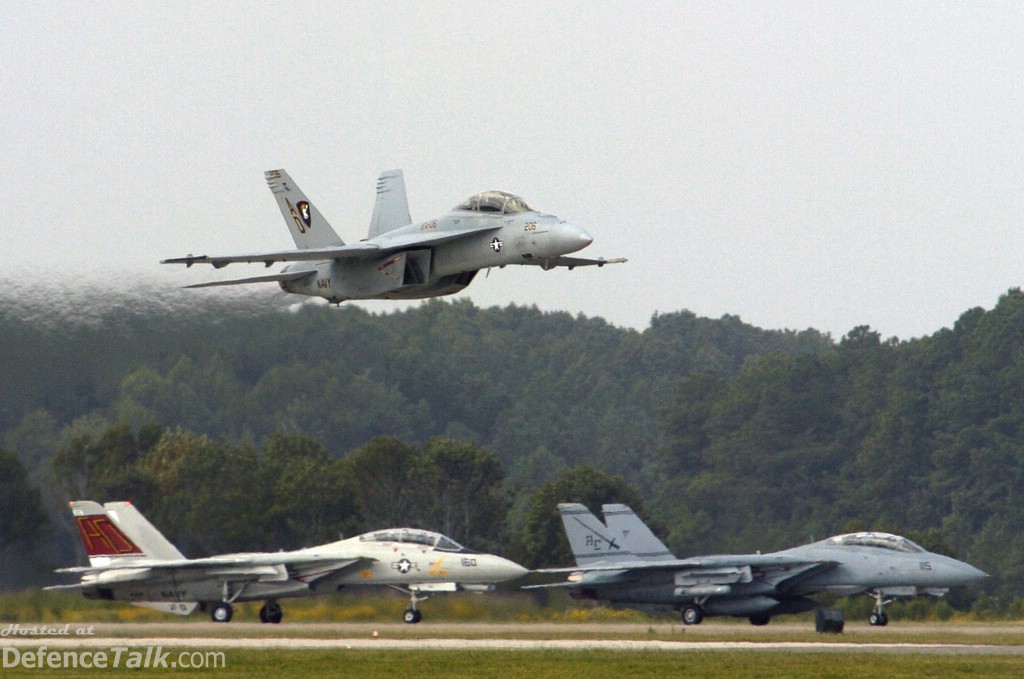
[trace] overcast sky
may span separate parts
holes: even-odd
[[[973,306],[991,308],[1005,290],[1024,282],[1024,3],[824,2],[409,2],[0,2],[0,122],[3,216],[0,220],[0,277],[109,277],[123,287],[158,277],[171,288],[220,276],[207,267],[171,268],[158,260],[190,253],[215,255],[287,248],[293,246],[261,173],[284,166],[348,242],[365,237],[380,171],[403,168],[414,221],[437,216],[476,191],[500,187],[589,230],[595,240],[580,256],[629,257],[627,265],[545,272],[531,266],[495,270],[460,294],[483,306],[517,303],[602,317],[617,325],[644,329],[653,314],[685,310],[716,318],[729,313],[764,328],[816,328],[839,337],[860,324],[903,339],[934,333]],[[263,268],[232,265],[228,277],[257,275]],[[257,293],[283,295],[270,284]],[[216,291],[181,291],[196,298]]]

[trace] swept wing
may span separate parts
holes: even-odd
[[[115,561],[106,565],[95,565],[57,569],[55,572],[93,574],[114,572],[117,582],[142,581],[159,578],[164,574],[174,574],[175,578],[190,577],[214,577],[235,580],[259,579],[268,580],[285,580],[294,577],[308,583],[321,578],[364,567],[376,560],[368,557],[340,558],[335,555],[320,555],[277,553],[255,553],[217,556],[187,560],[134,559],[125,561]],[[315,568],[315,577],[301,574]]]
[[[624,571],[647,570],[689,570],[707,568],[740,567],[746,566],[764,568],[797,567],[823,563],[836,566],[838,562],[826,561],[816,561],[783,555],[718,555],[694,557],[683,559],[652,561],[637,560],[622,562],[598,563],[582,566],[539,569],[533,571],[539,573],[561,573],[620,570]]]
[[[430,246],[462,238],[473,234],[495,230],[501,228],[501,224],[490,224],[480,227],[466,228],[451,232],[415,233],[390,236],[385,235],[376,239],[350,245],[222,256],[190,255],[183,257],[161,260],[165,264],[184,264],[189,267],[195,264],[210,264],[215,268],[221,268],[233,263],[263,263],[266,267],[278,262],[313,261],[322,261],[334,259],[355,259],[374,256],[393,251],[416,247]]]
[[[597,563],[584,566],[542,569],[535,570],[536,573],[555,573],[588,574],[585,585],[613,584],[632,581],[646,573],[673,571],[679,585],[684,585],[689,581],[703,587],[710,587],[731,585],[745,578],[749,581],[752,570],[778,572],[784,577],[773,578],[776,587],[786,587],[813,575],[836,567],[840,563],[833,561],[817,561],[782,555],[717,555],[681,559],[654,561],[637,561]],[[581,577],[564,582],[527,586],[522,589],[569,588],[584,585]]]

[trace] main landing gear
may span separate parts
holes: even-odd
[[[262,624],[263,623],[277,624],[281,622],[283,615],[281,607],[274,601],[267,601],[261,608],[259,612],[259,618]]]
[[[214,604],[211,610],[211,618],[213,622],[222,623],[230,622],[233,616],[233,608],[231,604],[225,601]]]
[[[680,609],[681,619],[685,625],[697,625],[701,623],[705,616],[705,612],[701,605],[697,603],[684,604]],[[755,626],[763,626],[768,624],[771,616],[763,614],[758,614],[749,616],[750,623]]]
[[[276,624],[280,623],[283,617],[283,612],[280,606],[276,602],[268,601],[261,608],[259,612],[259,618],[261,623],[265,623]],[[232,621],[233,616],[233,608],[232,604],[226,601],[215,603],[210,610],[212,622],[225,623]]]
[[[682,620],[685,625],[698,625],[703,621],[704,615],[703,608],[698,604],[686,604],[681,609],[681,616]]]
[[[222,584],[222,601],[214,604],[211,609],[211,618],[213,622],[222,623],[230,622],[233,616],[233,604],[243,592],[245,588],[245,584],[241,585],[236,591],[232,592],[230,582],[224,581]]]

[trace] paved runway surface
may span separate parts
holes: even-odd
[[[99,648],[153,646],[197,648],[352,649],[403,649],[462,650],[485,649],[529,650],[548,649],[589,650],[595,649],[674,652],[739,651],[898,653],[957,655],[1024,655],[1024,645],[1019,643],[1024,629],[1021,625],[912,624],[887,629],[892,641],[876,641],[880,631],[865,627],[840,635],[820,635],[820,640],[806,641],[777,640],[779,635],[806,633],[806,626],[777,625],[760,640],[721,640],[713,637],[747,632],[739,626],[689,628],[627,624],[444,624],[406,626],[401,624],[347,623],[296,623],[289,625],[263,625],[248,623],[215,624],[193,623],[107,624],[36,625],[21,623],[15,627],[0,625],[0,646],[65,648],[74,647]],[[910,635],[940,634],[956,641],[919,643],[899,640]],[[1010,644],[972,643],[971,638],[1005,635]],[[653,632],[659,635],[674,634],[678,639],[653,639],[635,638]]]

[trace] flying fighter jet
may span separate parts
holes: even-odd
[[[298,249],[226,256],[188,256],[161,261],[173,264],[210,264],[217,269],[236,262],[272,264],[279,262],[291,262],[278,273],[232,280],[215,281],[185,286],[192,288],[276,281],[285,292],[324,298],[335,304],[345,300],[426,298],[457,293],[470,284],[479,270],[515,264],[539,266],[544,269],[620,263],[626,259],[588,259],[565,256],[589,245],[593,238],[584,230],[557,217],[537,212],[520,197],[501,191],[480,192],[455,206],[448,214],[421,223],[411,223],[402,170],[385,171],[378,180],[376,201],[367,238],[347,246],[327,221],[282,168],[264,173]]]
[[[324,545],[287,552],[237,553],[188,560],[129,502],[98,503],[89,501],[72,501],[70,507],[91,565],[57,569],[61,572],[81,574],[81,583],[46,588],[79,590],[88,599],[121,600],[175,614],[188,615],[198,607],[209,611],[213,622],[230,622],[235,601],[266,600],[258,615],[263,623],[280,623],[283,613],[276,599],[338,591],[349,586],[381,585],[407,593],[411,602],[402,619],[409,624],[422,620],[418,605],[434,593],[464,591],[482,592],[492,590],[495,584],[525,575],[528,570],[507,559],[466,549],[448,537],[429,531],[405,528],[378,531]]]
[[[685,625],[699,624],[706,616],[748,617],[752,625],[766,625],[773,615],[806,612],[820,606],[809,595],[826,592],[842,595],[865,593],[875,598],[876,604],[869,618],[870,625],[883,626],[889,622],[883,608],[896,597],[923,593],[941,597],[952,586],[965,585],[988,576],[965,562],[929,552],[904,537],[874,531],[848,534],[769,554],[697,556],[678,560],[627,505],[607,504],[602,507],[606,525],[581,504],[558,504],[577,567],[540,569],[538,573],[569,573],[567,582],[529,586],[525,588],[567,588],[574,598],[595,599],[636,608],[669,607],[679,611]]]

